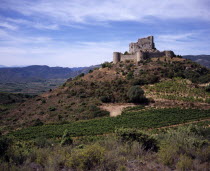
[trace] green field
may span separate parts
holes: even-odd
[[[112,118],[111,117],[107,117],[99,119],[94,119],[86,121],[79,121],[66,124],[54,124],[34,127],[30,127],[25,129],[19,130],[10,134],[18,139],[23,140],[29,140],[40,137],[50,138],[54,138],[61,137],[65,129],[68,129],[71,136],[73,137],[91,135],[97,135],[114,132],[115,129],[123,127],[126,128],[137,128],[142,129],[157,128],[165,126],[183,123],[187,122],[201,119],[210,118],[210,110],[188,109],[171,108],[169,109],[157,109],[143,110],[139,111],[137,107],[127,110],[120,116]]]

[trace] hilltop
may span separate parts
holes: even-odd
[[[208,109],[210,106],[209,92],[206,92],[204,85],[210,81],[210,70],[200,65],[189,60],[178,57],[170,58],[162,57],[160,58],[153,58],[138,63],[131,61],[120,62],[116,64],[110,63],[104,63],[101,68],[97,68],[85,75],[81,74],[73,79],[70,79],[58,88],[40,95],[21,104],[16,108],[2,114],[1,127],[4,129],[9,128],[4,126],[9,125],[11,129],[31,126],[39,124],[43,124],[67,122],[90,119],[98,117],[109,116],[110,111],[106,111],[107,108],[102,106],[116,104],[123,104],[128,103],[132,104],[127,94],[129,89],[133,86],[139,86],[144,90],[147,101],[143,102],[149,107],[165,108],[172,107]]]

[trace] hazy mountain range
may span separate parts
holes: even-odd
[[[207,67],[208,68],[210,68],[210,55],[187,55],[183,56],[184,58],[191,59],[191,60],[200,64]]]
[[[31,65],[33,66],[21,67],[6,67],[0,68],[0,83],[13,82],[29,82],[33,81],[33,82],[45,80],[54,79],[66,79],[77,76],[79,74],[83,73],[87,73],[89,70],[94,68],[98,66],[82,67],[74,68],[54,67],[45,66],[37,65]]]

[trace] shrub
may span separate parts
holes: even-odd
[[[89,73],[92,73],[93,71],[94,70],[89,70]]]
[[[177,164],[178,167],[183,168],[188,166],[188,163],[191,158],[197,158],[201,152],[201,149],[205,149],[208,144],[207,142],[202,135],[203,134],[202,130],[198,127],[191,125],[190,125],[186,127],[180,127],[179,126],[177,130],[169,130],[166,135],[165,133],[163,136],[159,135],[160,142],[160,149],[158,153],[159,158],[164,164],[172,166]],[[204,161],[208,159],[208,154],[203,154],[205,155],[201,155]],[[181,160],[183,159],[184,161]],[[184,170],[186,169],[181,169]]]
[[[126,77],[128,80],[132,79],[133,77],[133,72],[129,72]]]
[[[205,89],[207,92],[210,92],[210,84],[206,86]]]
[[[145,102],[146,100],[146,96],[145,98],[144,93],[143,89],[142,89],[138,86],[133,86],[128,90],[127,95],[131,103],[132,102],[136,103]]]
[[[112,66],[112,64],[108,62],[103,62],[105,63],[101,64],[102,68],[107,68],[105,67],[111,68]]]
[[[43,137],[40,137],[36,139],[35,138],[34,143],[35,145],[40,148],[43,148],[51,146],[51,144],[49,140]]]
[[[33,126],[42,126],[44,124],[39,118],[35,120]]]
[[[0,158],[3,157],[8,149],[12,142],[12,139],[5,137],[1,137],[0,140]]]
[[[131,55],[126,51],[125,50],[124,55]]]
[[[136,141],[142,144],[142,147],[146,150],[153,149],[151,150],[157,151],[158,147],[157,149],[157,143],[156,139],[155,139],[144,132],[136,129],[126,129],[120,128],[122,129],[117,129],[115,132],[118,137],[119,137],[122,142],[131,142]]]
[[[181,155],[177,164],[176,163],[176,168],[180,170],[188,170],[192,169],[192,166],[193,162],[191,158],[189,156],[185,155]]]
[[[71,138],[69,133],[67,129],[64,131],[64,133],[62,137],[60,145],[62,146],[66,145],[70,145],[74,142],[73,141]]]
[[[77,170],[90,170],[99,165],[103,162],[104,158],[105,149],[97,144],[92,144],[94,145],[89,145],[85,147],[82,149],[76,149],[72,152],[70,160],[66,163],[71,167],[74,168]]]
[[[54,107],[49,107],[48,110],[51,111],[55,111],[57,109]]]
[[[99,99],[104,103],[108,103],[111,102],[111,98],[107,96],[103,96]]]

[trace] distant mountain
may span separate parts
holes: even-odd
[[[183,57],[183,58],[190,59],[193,61],[198,63],[202,65],[208,67],[206,68],[210,68],[210,55],[186,55],[184,56]]]
[[[74,68],[54,67],[36,65],[32,65],[32,66],[23,67],[5,68],[0,68],[0,83],[17,82],[35,82],[44,80],[55,79],[66,79],[77,76],[78,75],[82,73],[87,73],[89,70],[94,68],[98,66],[82,67]]]

